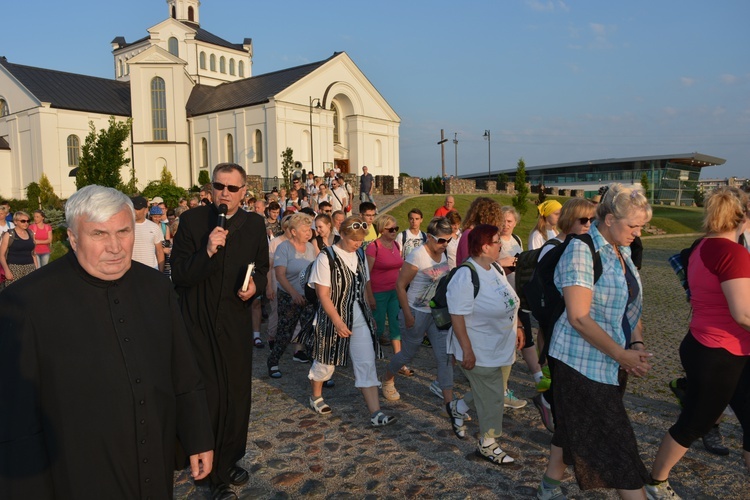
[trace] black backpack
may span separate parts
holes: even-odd
[[[540,362],[544,362],[548,351],[552,333],[555,324],[565,310],[565,304],[563,296],[554,284],[554,275],[556,267],[563,253],[573,239],[578,239],[588,245],[592,255],[594,266],[594,285],[602,275],[602,262],[599,254],[595,249],[593,240],[589,234],[575,235],[567,235],[565,242],[556,244],[556,246],[547,252],[537,264],[530,281],[524,285],[523,291],[528,303],[530,310],[539,323],[539,327],[545,341],[543,349],[540,355]],[[549,240],[542,248],[548,244],[553,244],[553,240]]]
[[[304,291],[305,299],[314,306],[318,306],[318,297],[315,288],[310,286],[309,278],[311,273],[312,267],[316,260],[314,260],[308,264],[304,270],[300,272],[299,279]],[[333,254],[334,250],[330,247],[326,247],[320,252],[324,252],[328,255],[329,261],[329,266],[332,270],[335,264]]]
[[[554,238],[547,241],[542,247],[532,250],[524,251],[517,255],[517,259],[515,269],[515,290],[519,298],[521,310],[531,310],[524,291],[525,285],[530,282],[537,266],[542,248],[547,245],[559,245],[562,243],[558,240]]]
[[[447,288],[452,278],[460,267],[468,267],[471,273],[471,279],[474,290],[474,297],[478,296],[479,288],[479,278],[476,269],[472,263],[465,261],[465,262],[449,271],[446,275],[442,276],[439,281],[434,295],[429,304],[432,316],[436,325],[439,330],[447,330],[452,326],[452,322],[447,303]],[[493,262],[492,265],[497,269],[500,274],[504,274],[502,269],[497,263]]]

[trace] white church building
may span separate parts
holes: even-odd
[[[109,117],[133,120],[131,135],[126,144],[140,187],[159,177],[166,166],[179,186],[187,188],[198,183],[199,172],[222,162],[237,162],[250,174],[270,178],[281,175],[281,153],[291,147],[295,162],[318,175],[337,166],[344,172],[360,172],[363,165],[374,175],[399,176],[399,117],[345,52],[337,52],[325,60],[261,75],[252,76],[253,47],[251,38],[239,43],[231,43],[200,27],[200,0],[167,0],[169,18],[148,29],[148,36],[130,43],[117,36],[112,42],[115,79],[107,79],[26,66],[0,58],[0,198],[24,198],[26,186],[46,174],[58,195],[66,198],[75,191],[75,173],[90,121],[99,129],[106,128]],[[121,171],[124,182],[130,178],[130,165]]]

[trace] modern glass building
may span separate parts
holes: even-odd
[[[640,185],[643,174],[646,174],[651,190],[651,203],[675,205],[694,205],[693,197],[703,167],[722,165],[727,160],[695,152],[684,154],[607,159],[526,167],[527,181],[532,185],[584,191],[586,198],[596,194],[601,186],[614,182],[626,184]],[[499,174],[506,174],[509,181],[514,181],[516,168],[492,172],[492,179],[496,179]],[[487,173],[460,176],[468,179],[487,180]]]

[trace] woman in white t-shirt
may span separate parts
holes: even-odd
[[[557,200],[548,200],[538,205],[538,209],[539,215],[535,229],[529,235],[528,250],[534,250],[541,247],[548,239],[553,238],[558,234],[557,224],[562,206]]]
[[[524,337],[523,328],[518,322],[519,299],[500,268],[495,262],[499,259],[500,247],[499,229],[495,226],[482,224],[473,229],[469,235],[469,263],[475,268],[479,281],[479,291],[475,298],[470,268],[462,268],[456,271],[447,288],[447,301],[452,320],[452,335],[446,351],[454,355],[471,386],[471,391],[455,404],[455,409],[460,413],[464,413],[470,408],[476,410],[480,428],[480,436],[476,454],[496,464],[510,464],[515,460],[501,449],[496,439],[501,436],[504,410],[503,367],[513,365],[516,349],[523,347]],[[453,408],[449,406],[448,411],[449,417]]]
[[[313,360],[308,376],[311,382],[312,394],[309,403],[314,412],[325,415],[330,414],[332,410],[323,400],[322,389],[324,382],[331,378],[336,366],[347,366],[347,353],[352,362],[356,386],[361,391],[370,414],[370,426],[379,427],[391,424],[396,417],[386,415],[380,408],[378,393],[379,385],[375,361],[382,353],[375,334],[374,321],[371,309],[375,303],[369,283],[370,277],[364,253],[359,250],[368,231],[368,224],[357,217],[349,217],[343,221],[339,230],[341,240],[320,252],[312,267],[309,280],[314,286],[319,302],[317,309],[311,338],[305,339],[305,345],[312,345],[311,353]]]
[[[408,255],[401,269],[396,282],[396,291],[401,309],[399,316],[402,334],[402,350],[391,358],[382,381],[382,394],[388,400],[397,400],[401,397],[395,387],[395,377],[401,367],[410,364],[420,348],[425,332],[429,338],[437,364],[438,384],[442,391],[444,403],[455,410],[453,399],[453,365],[449,361],[446,349],[448,330],[438,330],[432,316],[429,303],[433,298],[440,278],[450,271],[445,251],[451,240],[452,228],[450,223],[445,217],[437,217],[431,220],[427,229],[427,241]],[[465,437],[465,431],[458,430],[454,425],[454,432],[460,438]]]

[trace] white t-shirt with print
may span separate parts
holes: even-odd
[[[402,258],[405,260],[412,251],[424,244],[424,233],[420,230],[416,235],[411,232],[412,231],[408,229],[400,233],[397,240],[402,249]]]
[[[499,258],[502,259],[509,257],[513,257],[523,251],[523,247],[516,239],[513,235],[510,235],[508,241],[504,240],[501,236],[500,238],[501,244],[502,242]],[[514,272],[507,275],[506,278],[511,285],[515,290],[515,272]]]
[[[408,255],[405,262],[416,267],[418,271],[409,285],[407,292],[407,297],[409,305],[417,311],[430,313],[429,303],[435,293],[440,278],[450,270],[447,259],[444,253],[440,253],[440,261],[437,262],[430,257],[426,246],[420,246]]]
[[[516,359],[516,332],[518,317],[519,299],[507,279],[492,266],[487,270],[470,258],[466,260],[473,263],[479,279],[479,291],[475,299],[470,268],[460,268],[452,278],[448,286],[446,297],[449,313],[464,316],[466,327],[475,357],[477,366],[490,367],[511,366]],[[454,355],[457,360],[463,360],[463,352],[455,335],[450,334],[447,352]]]

